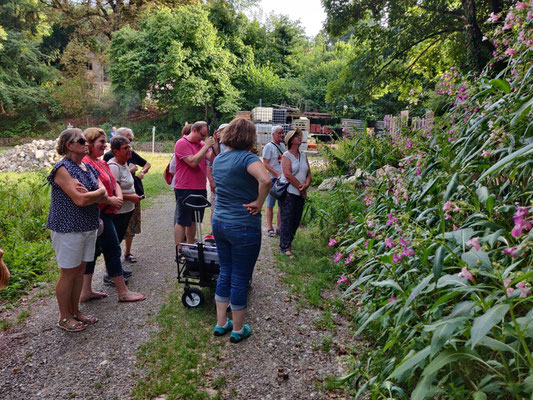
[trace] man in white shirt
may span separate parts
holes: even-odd
[[[265,145],[262,153],[263,163],[273,183],[281,174],[281,160],[282,156],[285,151],[284,136],[283,126],[277,125],[272,127],[272,141]],[[268,234],[270,237],[274,237],[277,233],[279,236],[280,226],[280,211],[278,206],[276,225],[276,231],[273,227],[273,210],[276,200],[272,196],[268,195],[266,202],[266,215]]]

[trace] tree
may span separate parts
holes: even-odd
[[[432,80],[440,69],[456,64],[464,70],[479,72],[491,56],[492,46],[491,41],[483,41],[482,26],[479,22],[487,19],[490,13],[501,8],[508,1],[498,0],[486,1],[463,0],[459,1],[437,0],[409,0],[403,1],[359,0],[355,1],[335,0],[322,0],[327,12],[326,28],[333,35],[339,36],[349,29],[353,29],[356,50],[350,62],[341,74],[341,80],[352,87],[351,93],[360,98],[374,98],[388,92],[395,91],[408,79],[422,81]],[[364,75],[364,82],[357,75]],[[467,52],[462,51],[466,46]]]
[[[38,2],[31,0],[1,0],[0,5],[0,56],[0,114],[6,116],[14,116],[25,110],[29,109],[36,112],[49,102],[45,84],[54,78],[53,70],[46,64],[46,58],[39,48],[39,43],[43,34],[48,31],[48,26]]]
[[[114,89],[119,92],[134,92],[142,99],[149,98],[163,108],[171,110],[179,118],[216,120],[221,116],[233,116],[238,108],[236,103],[239,93],[232,84],[230,78],[233,72],[232,54],[223,47],[215,29],[209,21],[207,12],[204,6],[186,6],[176,9],[160,8],[147,15],[139,24],[139,31],[127,26],[117,32],[111,44],[110,52],[111,66],[110,71]]]

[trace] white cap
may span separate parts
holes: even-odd
[[[222,130],[223,129],[229,125],[228,123],[222,123],[218,128],[218,130]]]

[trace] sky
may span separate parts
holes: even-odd
[[[276,14],[288,15],[293,20],[300,19],[301,25],[305,30],[307,36],[315,36],[320,30],[326,18],[326,15],[320,0],[261,0],[261,6],[264,12],[265,17],[273,11]]]

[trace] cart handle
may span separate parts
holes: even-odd
[[[204,196],[195,194],[189,194],[184,200],[183,198],[182,204],[183,204],[194,209],[199,210],[204,209],[211,206],[211,204]],[[193,204],[188,201],[192,201],[190,200],[199,200],[203,201],[203,204]]]

